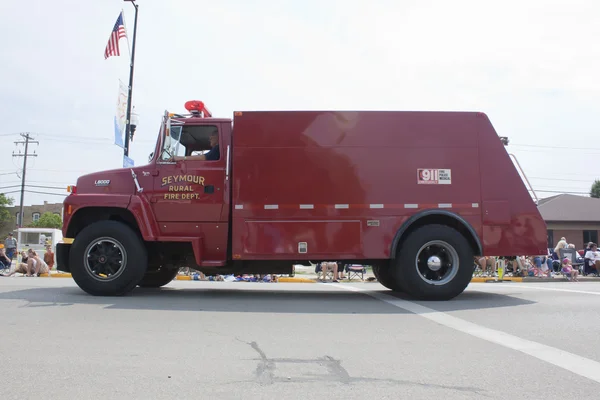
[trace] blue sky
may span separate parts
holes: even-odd
[[[137,164],[143,164],[152,150],[164,110],[183,111],[184,102],[191,99],[202,99],[216,116],[231,117],[233,110],[353,109],[358,110],[453,110],[486,112],[500,135],[509,136],[513,151],[530,178],[540,197],[554,195],[553,191],[587,192],[599,172],[600,144],[592,143],[598,135],[597,120],[600,115],[600,3],[593,1],[445,1],[433,0],[311,1],[234,1],[204,2],[189,0],[142,0],[140,6],[133,101],[141,120],[130,154]],[[122,56],[104,60],[103,53],[113,24],[123,7],[129,36],[133,34],[133,6],[121,1],[33,0],[29,2],[2,2],[0,12],[5,17],[0,32],[6,39],[0,58],[0,114],[2,119],[0,187],[18,184],[21,159],[11,157],[19,132],[30,132],[41,144],[33,147],[38,155],[27,174],[29,184],[63,188],[84,173],[121,166],[122,150],[112,144],[118,81],[128,82],[128,48],[124,39],[120,43]],[[61,196],[26,193],[25,204],[62,200]],[[66,194],[63,190],[30,187],[29,190]]]

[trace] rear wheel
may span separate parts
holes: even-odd
[[[402,286],[409,295],[422,300],[449,300],[462,293],[471,281],[473,270],[473,262],[474,252],[466,238],[460,233],[454,229],[443,225],[428,225],[417,229],[408,236],[401,245],[396,261],[394,272],[397,282],[401,282]]]
[[[76,237],[70,252],[70,266],[72,277],[81,289],[92,295],[108,296],[123,295],[134,289],[144,276],[147,268],[147,252],[142,240],[134,230],[122,223],[115,221],[100,221],[92,224],[83,229]]]
[[[142,279],[137,285],[141,287],[152,288],[156,288],[161,287],[171,282],[177,275],[179,270],[177,269],[168,269],[161,266],[158,270],[145,272],[146,273]]]

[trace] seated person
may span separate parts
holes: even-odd
[[[586,264],[584,267],[584,271],[588,271],[589,273],[595,270],[597,274],[600,273],[600,254],[597,244],[592,243],[586,251],[584,257]]]
[[[213,131],[210,136],[210,140],[211,150],[204,154],[198,155],[174,156],[174,161],[187,160],[194,160],[211,161],[215,161],[220,159],[219,145],[219,138],[218,131]]]
[[[14,270],[12,271],[7,275],[1,275],[4,276],[9,277],[15,275],[16,273],[27,274],[28,274],[28,263],[27,265],[28,259],[27,255],[23,250],[21,253],[21,262],[17,262]]]
[[[573,267],[571,262],[568,258],[564,258],[562,262],[562,272],[566,275],[572,279],[572,281],[578,281],[578,277],[579,271]]]
[[[27,255],[28,255],[27,264],[27,276],[38,276],[41,274],[50,272],[47,264],[38,255],[33,249],[29,249]]]
[[[16,274],[16,273],[27,274],[27,265],[28,264],[20,262],[22,263],[17,262],[15,269],[8,274],[6,275],[0,275],[1,276],[10,277]]]
[[[46,251],[44,254],[44,261],[48,266],[49,269],[52,269],[54,265],[54,254],[52,250],[52,246],[51,245],[47,245],[46,247]]]
[[[491,271],[491,275],[494,275],[496,272],[496,261],[494,257],[485,256],[481,257],[475,256],[475,264],[477,264],[480,268],[482,270],[482,274],[485,276],[489,275],[488,274],[488,270]]]
[[[0,269],[6,269],[10,268],[12,263],[11,259],[7,257],[6,253],[4,248],[0,248]]]
[[[332,282],[338,282],[337,278],[338,276],[338,266],[337,262],[322,262],[321,265],[322,278],[321,281],[326,281],[327,273],[329,271],[333,271],[333,277]]]
[[[545,256],[539,255],[541,256],[535,256],[530,258],[530,264],[534,266],[535,267],[535,271],[536,276],[543,276],[541,275],[551,276],[551,269],[547,263],[546,261],[547,261]]]

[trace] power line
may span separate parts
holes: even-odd
[[[67,188],[63,187],[50,186],[32,185],[25,185],[25,187],[40,188],[47,189],[51,189],[64,190]],[[19,187],[22,185],[11,185],[13,186],[8,186],[0,187],[0,189],[7,189],[12,188]]]
[[[584,188],[588,189],[587,188],[592,186],[591,182],[588,184],[577,182],[567,182],[559,181],[555,182],[549,181],[551,182],[545,181],[536,181],[532,183],[532,185],[538,187],[545,186],[549,186],[563,188],[579,189]]]
[[[48,195],[61,196],[65,197],[69,195],[67,194],[63,194],[48,192],[34,191],[30,190],[26,190],[26,192],[30,193],[41,194]]]
[[[41,169],[34,168],[30,168],[30,170],[38,171],[57,172],[81,172],[85,174],[92,172],[94,172],[94,170],[79,170],[67,168],[63,169],[55,169],[39,168]]]
[[[550,186],[534,186],[535,191],[536,190],[544,190],[548,189],[553,190],[574,191],[583,191],[587,190],[587,188],[575,187],[570,187]]]
[[[49,186],[31,185],[25,185],[28,187],[36,188],[51,189],[66,190],[66,188],[64,187]]]
[[[100,138],[71,135],[56,135],[40,133],[36,133],[36,135],[44,137],[52,138],[54,140],[69,141],[70,139],[74,139],[80,142],[85,141],[97,141],[104,142],[108,141],[107,144],[115,145],[111,140],[111,139],[99,137]],[[139,139],[135,142],[142,143],[154,143],[157,141],[151,140],[143,140],[145,139],[139,140]]]
[[[576,173],[572,173],[560,172],[556,173],[552,172],[549,172],[549,174],[554,175],[574,176],[579,177],[591,177],[593,176],[595,178],[589,178],[592,179],[598,179],[598,175],[596,174],[592,174]]]
[[[593,155],[600,154],[600,149],[585,149],[569,148],[565,148],[535,149],[521,149],[517,148],[512,150],[516,151],[514,152],[536,153],[545,153],[549,151],[547,150],[554,150],[575,151],[583,153],[587,155]]]
[[[589,195],[589,192],[583,192],[565,191],[560,191],[542,190],[538,190],[534,189],[535,192],[551,193],[568,194],[580,194]]]
[[[534,177],[528,177],[531,179],[549,180],[554,181],[561,181],[576,182],[580,182],[593,183],[593,180],[595,179],[584,180],[572,179],[556,178],[552,178]]]
[[[35,191],[29,190],[25,190],[25,192],[30,193],[38,194],[49,195],[61,196],[65,197],[69,194],[62,194],[49,192]],[[0,193],[7,195],[6,194],[18,193],[21,191],[19,190],[15,190],[11,191],[1,192]]]
[[[38,180],[28,180],[28,182],[36,183],[41,184],[39,183],[46,184],[55,184],[62,185],[62,187],[65,187],[71,184],[73,184],[73,180],[69,181],[58,181]],[[17,181],[12,181],[10,182],[3,182],[3,184],[9,185],[14,184],[21,183]]]
[[[558,149],[579,150],[596,150],[600,151],[600,148],[592,148],[594,147],[586,148],[575,147],[561,146],[551,146],[532,144],[516,144],[510,143],[509,146],[528,147],[542,148],[553,149]]]

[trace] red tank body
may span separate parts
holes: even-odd
[[[242,259],[298,259],[298,242],[308,242],[307,258],[389,259],[395,234],[410,217],[424,210],[440,209],[456,213],[470,223],[481,241],[484,255],[546,254],[546,226],[499,138],[484,113],[415,112],[245,112],[234,120],[235,142],[233,154],[233,255]],[[418,184],[418,169],[450,170],[450,184]]]
[[[208,273],[286,273],[294,262],[326,260],[370,264],[383,285],[425,298],[452,298],[464,289],[474,255],[505,256],[546,254],[546,225],[486,114],[473,112],[263,111],[234,113],[234,120],[166,114],[155,149],[147,165],[95,173],[79,178],[74,193],[66,198],[63,234],[66,240],[57,251],[58,262],[67,272],[94,248],[78,248],[79,235],[85,243],[102,232],[105,238],[116,228],[112,245],[124,254],[130,245],[145,261],[143,271],[131,272],[130,281],[109,293],[132,290],[132,282],[157,272],[166,278],[183,265]],[[83,289],[94,294],[106,293],[85,283],[91,270],[78,265],[72,273]],[[444,292],[445,279],[454,283],[460,275],[461,283],[449,292]],[[219,143],[209,154],[209,138],[212,134]],[[444,279],[441,271],[455,271]],[[405,265],[415,263],[417,273]]]

